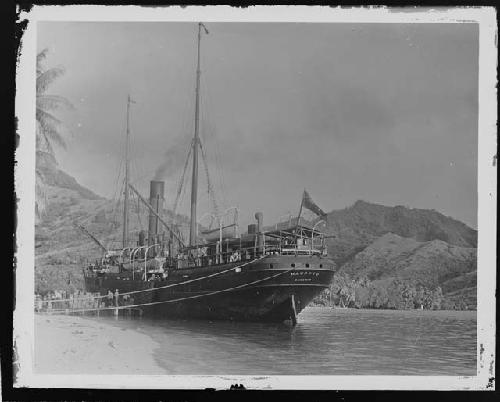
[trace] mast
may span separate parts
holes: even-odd
[[[196,98],[195,105],[195,124],[194,137],[192,145],[193,149],[193,162],[191,196],[191,206],[190,229],[190,238],[189,245],[191,246],[196,245],[197,239],[196,240],[197,230],[197,201],[198,179],[198,158],[199,136],[199,105],[200,83],[201,70],[200,67],[200,53],[201,31],[202,26],[207,35],[208,31],[201,21],[198,25],[198,35],[197,58],[196,85],[196,90],[195,94]]]
[[[128,247],[129,217],[128,213],[129,193],[129,150],[130,128],[130,104],[131,102],[130,95],[128,95],[127,102],[127,111],[126,134],[125,161],[125,181],[124,200],[123,223],[123,249]]]

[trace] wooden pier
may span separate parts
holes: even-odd
[[[128,308],[126,304],[131,304],[128,300],[124,300],[122,295],[116,293],[112,295],[88,294],[78,295],[63,299],[54,298],[43,300],[35,300],[35,312],[46,314],[78,315],[95,316],[107,316],[142,317],[143,313],[143,309],[132,305]]]

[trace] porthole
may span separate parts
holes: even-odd
[[[291,267],[295,267],[295,263],[293,263],[292,262]]]
[[[306,263],[305,266],[307,268],[309,268],[309,263]]]
[[[323,266],[323,264],[320,264],[319,267],[322,268]]]

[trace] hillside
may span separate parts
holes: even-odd
[[[468,248],[451,245],[440,240],[421,242],[390,233],[380,237],[340,268],[339,273],[344,273],[354,280],[366,278],[370,281],[382,281],[388,284],[389,281],[398,280],[433,290],[440,287],[445,299],[450,299],[454,305],[462,295],[468,300],[467,304],[470,308],[475,307],[475,299],[472,295],[476,286],[476,268],[477,254],[475,248]],[[467,288],[467,297],[462,293]]]
[[[476,244],[477,232],[464,224],[437,212],[403,207],[390,207],[358,201],[351,207],[329,213],[326,231],[336,237],[328,239],[329,254],[337,264],[338,270],[333,286],[340,292],[346,292],[346,285],[353,294],[363,289],[384,294],[391,291],[391,285],[406,293],[408,285],[424,287],[426,292],[440,298],[442,292],[448,308],[476,308]],[[43,293],[53,289],[70,290],[83,289],[81,269],[87,262],[100,257],[102,252],[96,244],[72,225],[75,221],[83,225],[107,247],[120,247],[122,210],[117,203],[98,196],[78,183],[75,179],[49,162],[44,170],[47,205],[44,217],[35,227],[35,291]],[[137,238],[138,230],[147,229],[148,214],[145,208],[137,208],[137,201],[133,201],[130,213],[130,237]],[[188,227],[187,217],[177,217],[184,227]]]
[[[421,242],[390,233],[380,237],[362,251],[357,254],[353,259],[342,266],[341,270],[349,274],[354,278],[364,276],[371,280],[393,277],[405,279],[411,279],[431,287],[440,286],[445,282],[465,274],[476,271],[476,249],[454,246],[440,240],[434,240],[426,242]]]
[[[53,289],[68,290],[83,289],[82,268],[89,262],[102,257],[102,250],[90,238],[73,226],[73,221],[82,224],[102,243],[109,248],[121,248],[121,236],[123,207],[116,202],[98,196],[89,190],[77,183],[75,179],[59,169],[55,169],[48,167],[49,179],[44,187],[47,204],[43,217],[35,226],[35,288],[38,293],[44,293]],[[148,213],[144,207],[138,208],[135,197],[130,208],[130,239],[137,239],[139,230],[147,230],[148,220]],[[187,227],[187,217],[177,216],[178,222]],[[163,211],[168,216],[170,212]]]
[[[112,207],[111,203],[105,199],[95,198],[83,198],[79,189],[62,188],[57,186],[46,186],[45,190],[47,201],[47,206],[43,217],[35,227],[35,286],[38,293],[54,289],[68,289],[83,288],[83,282],[81,276],[81,269],[86,260],[93,255],[98,256],[100,252],[99,248],[83,234],[73,227],[72,221],[87,221],[86,226],[101,239],[105,241],[109,236],[116,225],[112,222],[99,222],[98,217],[110,211]]]
[[[79,184],[74,177],[71,176],[59,168],[55,159],[52,155],[45,153],[38,153],[36,158],[37,170],[40,174],[43,180],[43,183],[48,186],[71,190],[79,197],[86,200],[98,200],[103,198],[97,195],[87,188]]]
[[[336,237],[329,240],[328,247],[330,256],[336,261],[338,265],[342,265],[382,235],[389,233],[393,233],[406,238],[412,238],[421,242],[439,240],[457,246],[469,248],[477,248],[477,231],[472,229],[463,223],[433,210],[413,209],[401,206],[390,207],[361,201],[357,201],[353,206],[340,210],[336,210],[329,213],[327,219],[327,231]]]

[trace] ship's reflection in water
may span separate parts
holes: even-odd
[[[324,308],[307,308],[299,317],[299,322],[295,328],[282,324],[136,319],[118,319],[117,325],[147,333],[160,345],[155,357],[166,373],[173,374],[309,375],[476,375],[476,312],[428,311],[347,310]]]

